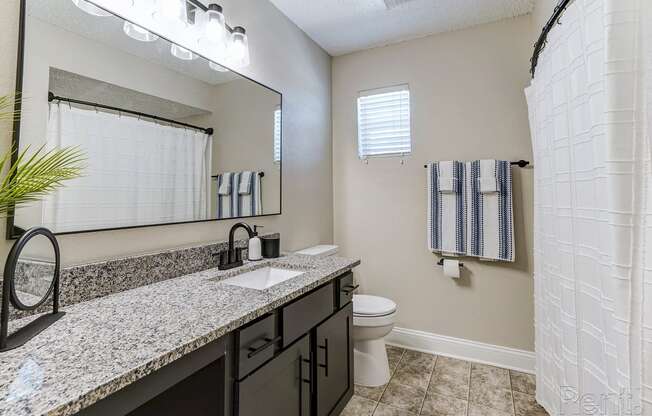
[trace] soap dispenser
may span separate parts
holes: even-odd
[[[261,226],[254,225],[254,230],[253,237],[249,239],[248,250],[248,259],[251,261],[257,261],[262,260],[261,240],[258,235],[258,228],[264,228]]]

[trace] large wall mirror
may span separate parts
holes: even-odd
[[[98,16],[83,10],[72,0],[23,0],[24,40],[20,46],[19,72],[22,94],[22,114],[14,140],[20,150],[77,146],[85,152],[87,167],[82,177],[64,183],[64,187],[40,202],[17,208],[9,228],[12,238],[31,227],[44,226],[58,234],[154,225],[281,214],[281,129],[282,97],[280,93],[130,24],[121,18],[108,13]]]

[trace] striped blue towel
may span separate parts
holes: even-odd
[[[428,164],[428,244],[430,251],[454,255],[464,255],[467,251],[467,229],[465,163],[457,161],[440,161],[440,162]]]
[[[466,163],[467,175],[467,187],[469,206],[469,250],[468,255],[488,260],[515,262],[512,193],[512,175],[510,161],[484,160],[477,160]],[[486,183],[491,183],[494,177],[496,181],[495,190],[486,188]]]
[[[237,192],[240,179],[240,173],[227,172],[217,176],[217,185],[218,193],[217,197],[216,218],[221,219],[238,217],[237,212],[237,206],[239,193]],[[228,194],[223,194],[218,191],[221,189],[225,189],[227,188],[230,190]]]
[[[261,179],[259,172],[253,171],[247,173],[243,171],[239,184],[239,190],[248,189],[249,193],[238,193],[237,206],[236,206],[238,217],[262,215],[263,211],[262,204],[262,194]]]

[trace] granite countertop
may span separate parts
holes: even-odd
[[[70,415],[106,397],[139,379],[319,286],[360,264],[360,261],[338,257],[312,258],[296,254],[281,258],[246,264],[239,268],[227,271],[212,269],[168,280],[65,307],[65,316],[21,348],[0,354],[0,415]],[[267,265],[306,271],[304,274],[263,291],[254,290],[226,284],[219,281],[245,271],[255,269]],[[30,318],[13,322],[19,324]]]

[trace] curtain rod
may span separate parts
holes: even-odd
[[[510,165],[515,166],[519,166],[517,167],[523,168],[529,165],[531,163],[528,161],[524,160],[520,160],[518,161],[514,161],[510,162]],[[424,164],[424,168],[426,168],[428,167],[427,163],[425,166]]]
[[[89,106],[129,114],[148,118],[159,121],[177,125],[202,131],[211,136],[214,132],[214,128],[204,128],[170,119],[160,117],[153,115],[106,105],[58,96],[51,92],[48,92],[48,102],[57,101]]]
[[[560,19],[562,15],[568,7],[574,0],[561,0],[554,10],[553,14],[544,27],[540,36],[534,46],[534,52],[531,61],[531,68],[530,72],[533,79],[534,78],[540,55],[547,45],[547,38],[549,33],[556,24],[561,24]]]

